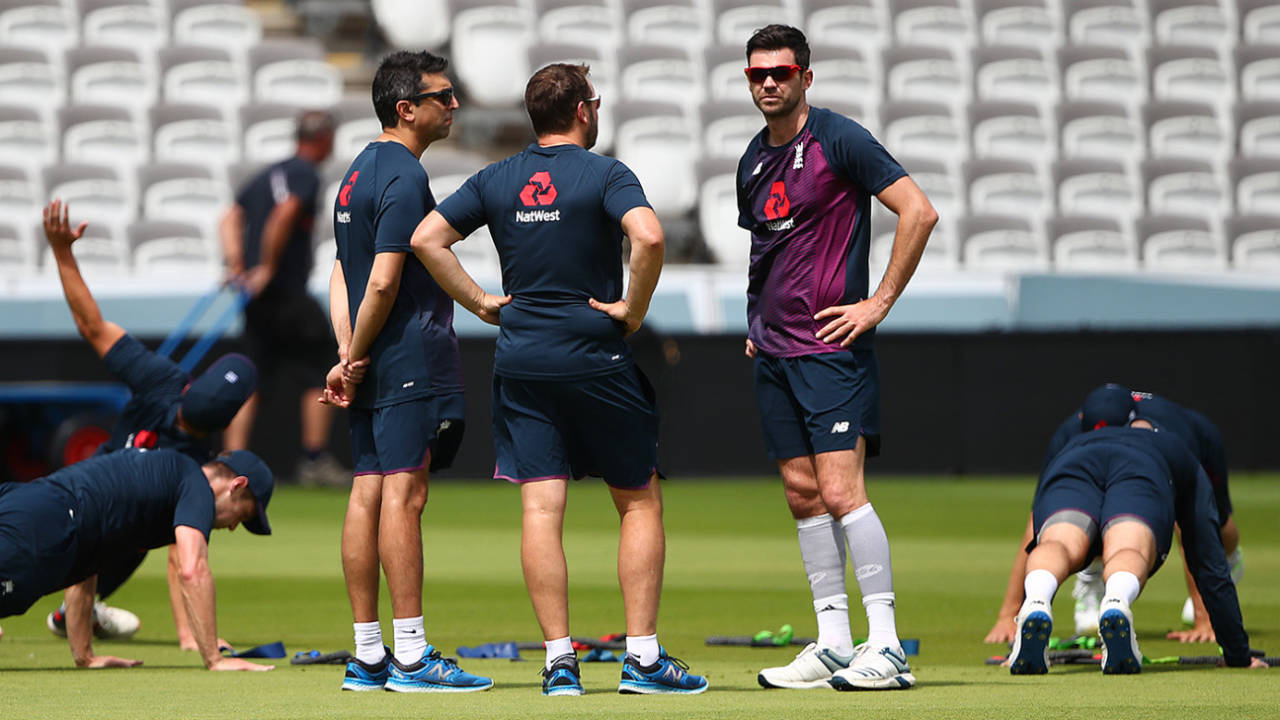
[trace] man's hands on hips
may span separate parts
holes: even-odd
[[[474,314],[486,323],[496,326],[500,324],[500,309],[512,302],[512,296],[497,296],[483,291],[478,298],[477,308],[474,310]]]
[[[625,299],[609,303],[604,303],[592,298],[588,301],[592,308],[605,314],[614,320],[624,325],[626,335],[630,335],[638,330],[643,321],[643,317],[633,317],[629,305]]]
[[[815,334],[818,339],[827,343],[838,343],[843,347],[848,347],[862,334],[878,325],[887,316],[889,307],[874,296],[865,300],[849,305],[832,306],[822,310],[814,316],[815,320],[830,320]]]

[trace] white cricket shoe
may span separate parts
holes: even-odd
[[[829,682],[832,687],[840,691],[857,690],[906,689],[915,685],[915,678],[911,673],[905,654],[901,648],[877,647],[864,643],[855,647],[854,656],[848,667],[834,673]]]
[[[854,656],[841,656],[829,648],[819,649],[816,643],[809,643],[788,665],[762,669],[758,675],[758,683],[764,688],[809,689],[827,687],[828,682],[836,671],[847,668]]]
[[[1046,674],[1049,668],[1048,648],[1053,626],[1051,605],[1041,600],[1027,598],[1015,619],[1017,630],[1012,648],[1008,657],[1008,665],[1012,675]]]
[[[1093,575],[1091,580],[1083,580],[1078,574],[1072,592],[1072,596],[1075,600],[1073,616],[1076,635],[1097,635],[1099,627],[1100,604],[1104,593],[1104,585],[1099,575]]]
[[[1141,672],[1143,657],[1138,647],[1131,609],[1118,599],[1108,597],[1103,601],[1100,622],[1100,633],[1103,644],[1102,670],[1104,674],[1135,674]]]
[[[100,639],[129,639],[140,629],[140,619],[133,613],[125,609],[109,606],[101,601],[96,601],[94,607],[94,636]]]

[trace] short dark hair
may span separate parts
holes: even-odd
[[[587,79],[590,68],[584,64],[555,63],[537,70],[527,83],[525,94],[525,105],[535,134],[539,136],[571,130],[577,105],[591,96],[591,86]]]
[[[336,127],[335,117],[327,111],[318,110],[304,112],[298,117],[295,135],[298,142],[305,142],[315,140],[327,135],[332,135]]]
[[[746,50],[748,61],[752,53],[758,50],[768,51],[786,49],[791,49],[794,53],[796,64],[805,69],[809,68],[810,58],[810,49],[805,36],[802,31],[794,27],[780,24],[772,24],[755,31],[747,43]]]
[[[397,103],[422,91],[422,75],[442,73],[448,68],[449,60],[426,51],[417,52],[399,51],[385,57],[379,65],[372,84],[372,98],[375,112],[383,128],[393,128],[398,125],[399,117],[396,109]]]

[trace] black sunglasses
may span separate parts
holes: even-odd
[[[454,89],[451,87],[436,91],[420,93],[403,99],[416,104],[427,98],[433,98],[437,99],[446,107],[452,106],[454,98]]]

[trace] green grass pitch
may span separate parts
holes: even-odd
[[[1272,718],[1280,716],[1280,673],[1155,665],[1136,677],[1103,677],[1096,667],[1060,666],[1044,677],[1014,678],[1003,669],[983,665],[983,657],[1003,651],[980,642],[994,619],[1032,493],[1031,479],[872,477],[869,490],[892,543],[900,635],[921,640],[921,655],[910,659],[919,684],[913,690],[869,693],[764,691],[755,684],[759,667],[787,663],[796,649],[708,648],[702,640],[711,634],[749,634],[791,622],[800,636],[816,632],[792,524],[777,479],[676,479],[665,484],[668,555],[660,629],[662,643],[711,681],[711,691],[696,697],[617,696],[618,664],[584,664],[584,698],[542,698],[539,692],[541,651],[525,652],[526,662],[466,660],[465,669],[495,677],[495,689],[474,695],[406,695],[339,692],[342,667],[278,665],[274,673],[208,674],[194,654],[177,651],[164,586],[162,552],[155,553],[112,601],[140,615],[143,627],[133,641],[97,644],[97,651],[145,660],[137,670],[73,670],[67,645],[44,629],[44,616],[58,601],[48,597],[25,616],[0,620],[0,717],[6,718],[824,718]],[[340,492],[281,488],[272,503],[273,537],[216,531],[212,549],[221,635],[242,648],[282,639],[289,651],[349,649],[352,631],[337,549],[346,496]],[[449,480],[434,484],[424,523],[427,635],[447,653],[482,642],[539,639],[524,589],[519,566],[519,492],[503,482]],[[574,635],[599,635],[624,630],[615,573],[616,517],[603,486],[589,481],[573,485],[566,526]],[[1231,481],[1247,567],[1239,594],[1253,646],[1280,653],[1280,476],[1239,474]],[[1171,558],[1134,607],[1143,652],[1151,656],[1216,653],[1216,645],[1180,645],[1162,638],[1176,623],[1184,595],[1178,558]],[[1070,634],[1070,595],[1064,588],[1054,608],[1060,634]],[[855,611],[854,634],[865,631],[865,620]],[[384,591],[383,632],[391,632]]]

